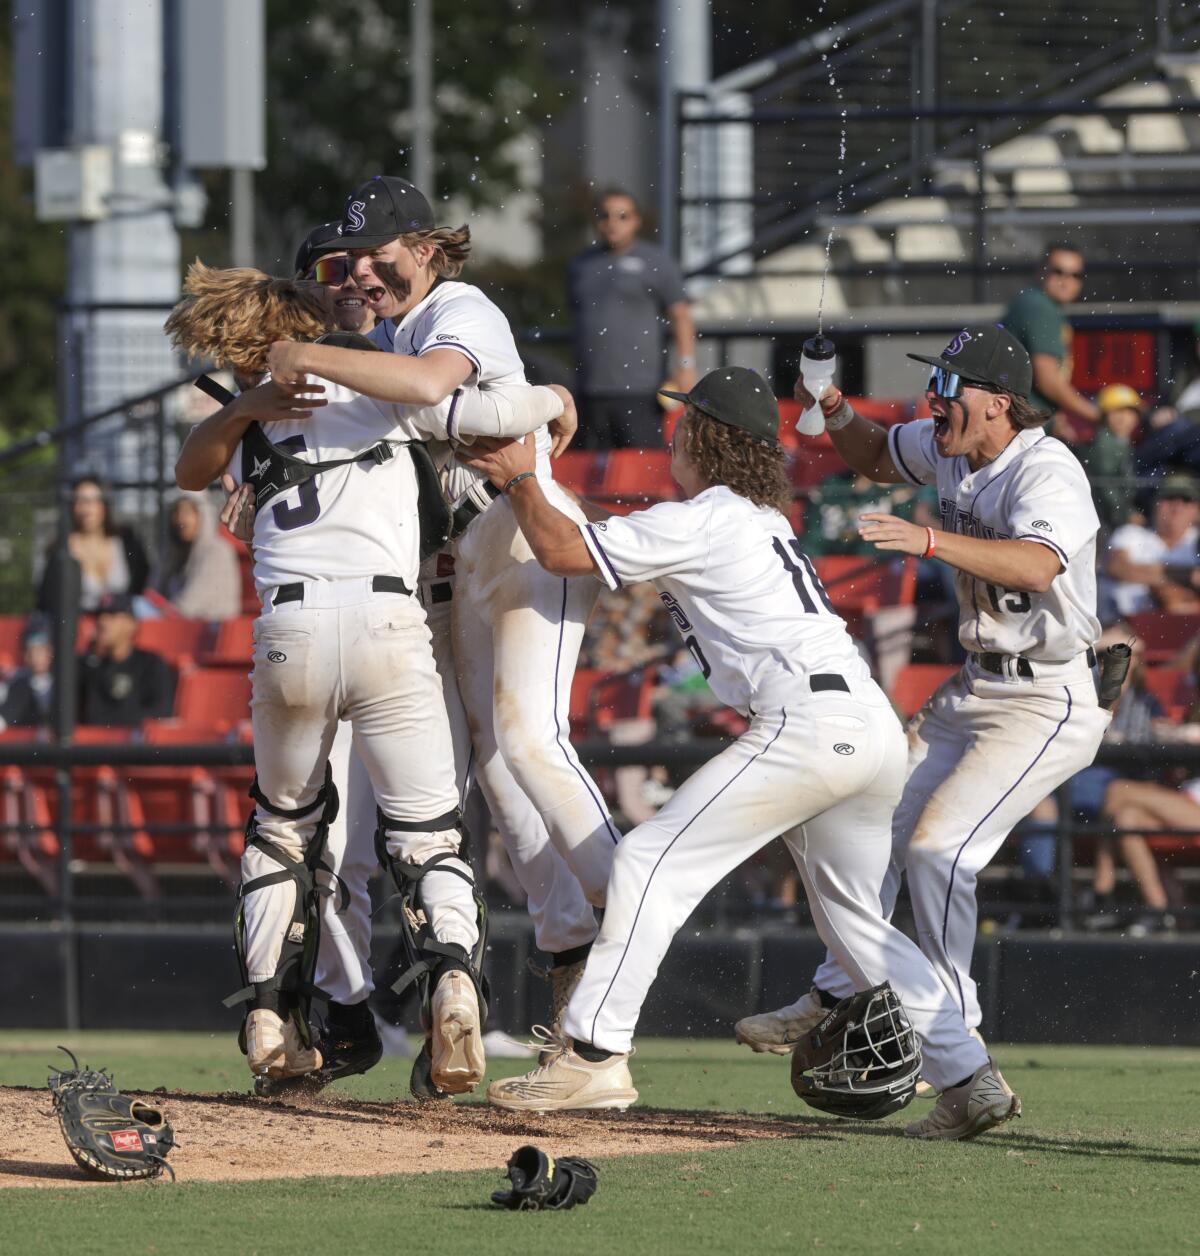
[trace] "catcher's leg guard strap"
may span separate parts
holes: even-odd
[[[428,1012],[431,994],[431,979],[449,968],[459,968],[470,977],[477,990],[482,1015],[486,1017],[487,985],[482,969],[482,957],[486,947],[487,919],[485,906],[476,889],[473,875],[463,857],[461,840],[458,850],[436,852],[419,864],[391,854],[387,849],[389,833],[438,833],[458,828],[461,814],[456,810],[426,821],[397,821],[380,811],[376,839],[376,849],[380,861],[391,873],[401,900],[401,930],[406,968],[391,987],[398,994],[416,982],[420,991],[423,1009]],[[472,949],[436,937],[419,900],[420,883],[434,872],[451,873],[469,885],[476,912],[478,939]]]
[[[318,896],[333,892],[316,884],[317,870],[332,872],[321,858],[330,822],[337,816],[338,796],[327,767],[325,782],[312,805],[289,812],[263,800],[256,781],[250,793],[263,808],[285,818],[299,818],[322,806],[321,817],[300,861],[259,831],[256,813],[252,813],[247,822],[246,843],[280,865],[279,870],[245,881],[239,888],[235,924],[235,944],[245,985],[223,1002],[230,1007],[243,1003],[269,1008],[285,1016],[295,1005],[302,1009],[301,1026],[303,1033],[312,996],[321,994],[313,984],[319,938]],[[267,980],[250,981],[246,957],[245,899],[251,893],[290,881],[295,883],[296,891],[293,910],[282,941],[275,973]],[[343,898],[347,891],[340,885]]]

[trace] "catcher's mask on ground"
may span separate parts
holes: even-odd
[[[792,1089],[810,1106],[845,1118],[876,1120],[905,1106],[913,1096],[922,1061],[918,1041],[901,1002],[887,982],[843,1000],[795,1047],[792,1060]]]

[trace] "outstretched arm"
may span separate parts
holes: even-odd
[[[481,439],[471,451],[471,456],[459,455],[467,464],[486,474],[510,501],[518,523],[539,564],[552,574],[565,577],[599,573],[576,523],[548,502],[534,473],[535,453],[533,438],[527,435],[523,441],[500,442]]]
[[[279,341],[272,345],[268,354],[268,367],[274,379],[295,380],[306,374],[315,375],[381,401],[407,405],[432,406],[444,401],[469,378],[476,368],[474,363],[460,351],[447,348],[434,349],[416,358],[398,354],[355,350],[295,341]]]

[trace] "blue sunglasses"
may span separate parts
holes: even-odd
[[[963,387],[973,387],[988,391],[996,391],[991,385],[962,376],[943,367],[934,367],[930,375],[926,390],[943,399],[957,399],[962,395]]]

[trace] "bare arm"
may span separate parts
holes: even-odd
[[[1057,407],[1095,423],[1099,422],[1101,417],[1098,407],[1075,389],[1063,376],[1061,361],[1050,354],[1034,353],[1032,357],[1034,389]]]
[[[328,404],[320,395],[324,390],[320,384],[306,383],[301,379],[293,383],[282,383],[272,380],[248,390],[194,427],[188,435],[180,451],[175,468],[177,484],[185,490],[198,491],[205,489],[226,470],[250,422],[257,420],[264,422],[309,418],[313,410]]]
[[[845,426],[829,433],[835,447],[842,458],[852,469],[878,483],[897,483],[908,482],[896,467],[889,451],[887,429],[855,414],[853,419]],[[840,409],[845,399],[839,388],[832,386],[822,394],[819,403],[823,414],[828,418]],[[798,377],[794,390],[794,398],[807,408],[814,402],[812,396],[805,387],[802,374]]]
[[[307,374],[315,375],[375,399],[396,404],[430,406],[440,404],[468,379],[475,369],[474,363],[459,351],[447,348],[433,350],[417,358],[392,353],[353,350],[293,341],[281,341],[273,344],[268,355],[268,365],[273,379],[293,380]]]
[[[673,378],[679,390],[688,392],[696,381],[695,361],[696,337],[695,325],[688,300],[681,300],[669,306],[666,312],[671,328],[676,366]]]
[[[1156,585],[1161,583],[1166,579],[1163,565],[1159,563],[1139,563],[1130,558],[1127,552],[1119,548],[1111,550],[1107,565],[1107,574],[1113,579],[1118,581]]]
[[[519,525],[539,564],[551,574],[564,577],[597,574],[595,563],[582,537],[578,524],[549,503],[535,476],[530,475],[506,491]],[[483,440],[464,462],[487,475],[502,490],[517,476],[534,470],[535,453],[533,439],[528,436],[522,441],[498,442]]]
[[[931,530],[934,542],[933,556],[974,577],[1009,590],[1044,593],[1049,589],[1054,579],[1063,569],[1061,560],[1047,545],[1025,540],[986,540],[916,525],[887,514],[868,512],[858,517],[861,537],[881,549],[919,556],[926,554]]]

